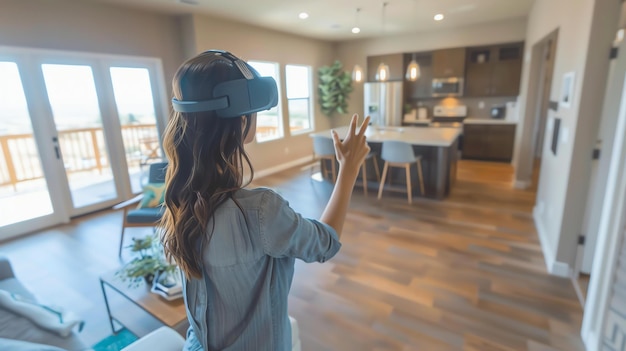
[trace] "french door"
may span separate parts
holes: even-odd
[[[161,159],[160,135],[167,117],[161,62],[156,59],[0,47],[0,240],[67,221],[72,217],[112,206],[141,191],[142,182],[148,164]]]

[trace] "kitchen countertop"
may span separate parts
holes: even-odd
[[[463,120],[463,124],[503,124],[516,125],[517,121],[502,119],[485,119],[471,118],[467,118]]]
[[[424,127],[410,127],[406,126],[398,127],[381,127],[369,126],[366,132],[366,137],[369,142],[381,142],[388,140],[404,141],[413,145],[443,147],[450,147],[462,132],[460,128]],[[344,137],[349,130],[348,126],[336,128],[335,129],[340,137]],[[331,137],[330,130],[323,131],[310,134],[311,137],[320,136],[324,136]]]

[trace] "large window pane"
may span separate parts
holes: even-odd
[[[277,106],[267,111],[258,112],[257,117],[257,129],[256,138],[257,142],[261,142],[278,139],[283,137],[282,117],[280,107],[280,98]],[[277,63],[251,61],[247,62],[255,69],[258,71],[261,76],[269,76],[274,78],[278,86],[278,90],[280,91],[280,84],[278,65]]]
[[[110,71],[117,108],[121,126],[127,165],[133,193],[141,192],[142,188],[141,180],[144,166],[152,162],[161,162],[162,156],[156,122],[156,117],[150,79],[150,74],[147,68],[117,67],[111,67]]]
[[[311,93],[311,67],[298,65],[286,65],[286,78],[288,106],[290,132],[294,134],[311,131],[313,128],[312,118]]]

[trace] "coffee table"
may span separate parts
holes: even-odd
[[[100,277],[100,282],[104,298],[111,327],[113,334],[116,334],[124,328],[124,324],[112,314],[107,295],[107,290],[113,290],[126,299],[142,309],[163,324],[174,329],[179,330],[182,324],[187,323],[186,311],[183,298],[170,301],[154,293],[150,292],[150,287],[142,281],[138,285],[130,287],[128,282],[122,281],[116,274],[117,270],[106,273]],[[123,327],[115,329],[114,321]]]

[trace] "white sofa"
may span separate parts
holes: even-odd
[[[150,351],[154,350],[165,351],[181,351],[185,341],[183,337],[171,328],[164,326],[144,336],[123,349],[121,351]],[[290,316],[289,318],[291,323],[292,333],[292,351],[301,351],[301,343],[299,337],[299,328],[296,320]]]

